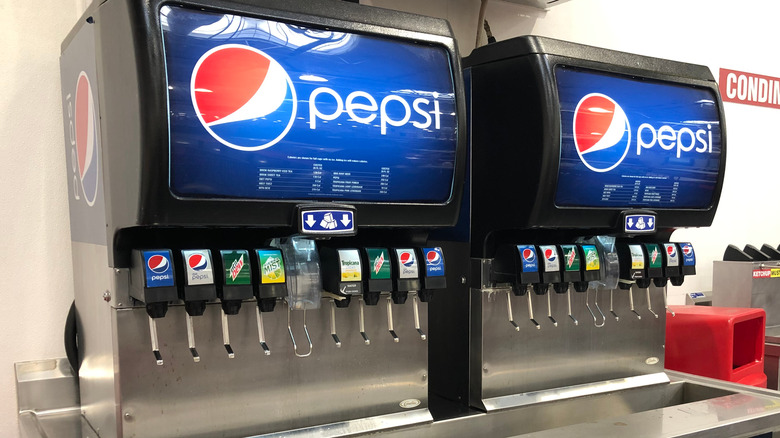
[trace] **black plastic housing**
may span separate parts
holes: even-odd
[[[465,76],[470,83],[472,193],[479,194],[471,198],[473,256],[488,258],[501,242],[495,235],[503,230],[543,228],[584,230],[581,235],[614,234],[620,227],[621,209],[560,207],[555,204],[561,140],[561,117],[554,69],[559,65],[662,81],[692,87],[706,88],[719,97],[717,84],[708,67],[647,57],[534,36],[524,36],[480,47],[464,60]],[[711,225],[720,198],[726,159],[725,127],[722,104],[717,98],[722,130],[722,153],[718,178],[709,207],[702,209],[653,209],[662,233],[678,227],[698,227]],[[500,214],[495,208],[500,205]]]
[[[296,206],[312,201],[289,199],[279,200],[191,199],[175,197],[169,187],[169,146],[168,97],[159,8],[166,4],[165,0],[113,0],[94,2],[61,45],[64,51],[83,26],[94,26],[97,69],[96,93],[100,110],[102,181],[105,191],[106,228],[110,266],[125,267],[129,265],[129,241],[147,227],[198,227],[225,226],[294,228],[297,224],[295,214]],[[457,144],[451,198],[441,205],[365,202],[350,202],[356,209],[356,227],[440,227],[454,225],[462,197],[466,158],[466,110],[459,52],[449,23],[445,20],[334,0],[182,0],[175,5],[252,17],[265,18],[319,28],[333,29],[440,47],[449,53],[457,112]]]

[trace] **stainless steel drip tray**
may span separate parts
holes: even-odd
[[[668,371],[671,382],[527,405],[465,417],[461,417],[422,426],[385,433],[382,437],[420,436],[431,437],[480,436],[495,438],[523,436],[539,438],[601,436],[662,437],[749,437],[780,429],[780,393],[773,391]]]

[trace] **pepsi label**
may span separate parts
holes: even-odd
[[[426,273],[427,277],[441,277],[445,275],[444,264],[444,259],[442,250],[439,246],[434,248],[422,248],[423,254],[425,255],[426,269]]]
[[[445,203],[451,197],[457,141],[457,112],[450,54],[444,46],[314,27],[165,5],[160,9],[168,85],[170,148],[170,191],[182,197],[247,198],[251,199],[344,200],[410,203]],[[238,26],[220,27],[213,23],[242,23]]]
[[[520,255],[522,264],[522,270],[527,273],[538,272],[539,268],[539,264],[537,256],[537,252],[534,245],[518,245],[517,249]]]
[[[544,259],[544,264],[543,264],[545,272],[556,272],[560,270],[560,256],[558,253],[557,247],[554,245],[542,245],[538,247]]]
[[[663,244],[666,256],[666,265],[672,267],[678,267],[680,263],[678,254],[677,245],[673,243],[665,243]]]
[[[413,249],[395,249],[398,265],[399,278],[406,279],[419,278],[419,267],[415,253]]]
[[[214,284],[214,280],[210,252],[209,250],[183,250],[182,255],[185,262],[185,267],[187,275],[186,280],[188,286],[208,284]]]
[[[166,250],[157,250],[153,251],[142,251],[143,256],[146,281],[146,288],[163,287],[167,287],[174,286],[174,280],[173,265],[170,251]]]
[[[682,252],[683,266],[696,266],[696,260],[694,252],[693,247],[690,243],[681,243],[679,245]]]
[[[623,208],[653,207],[707,209],[711,204],[721,162],[721,138],[720,117],[717,96],[709,89],[560,66],[555,71],[561,110],[561,152],[555,205],[568,207]],[[642,231],[634,220],[634,225],[626,224],[626,231]]]

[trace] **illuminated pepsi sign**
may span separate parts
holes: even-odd
[[[221,198],[367,201],[371,202],[444,204],[450,199],[453,184],[457,135],[456,103],[449,53],[444,47],[335,30],[326,30],[269,20],[193,10],[175,6],[165,6],[160,10],[165,54],[169,102],[170,162],[169,186],[174,195],[185,198]]]
[[[711,90],[707,89],[559,66],[555,71],[561,112],[561,146],[556,203],[560,207],[705,209],[711,206],[714,189],[717,183],[721,157],[721,131],[717,99]]]

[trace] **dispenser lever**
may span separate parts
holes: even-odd
[[[659,318],[659,315],[655,312],[653,311],[652,306],[650,293],[650,289],[648,288],[647,287],[646,292],[648,311],[652,314],[653,314],[655,318]]]
[[[610,291],[610,312],[614,317],[616,321],[619,321],[619,317],[614,310],[613,303],[613,296],[614,291],[612,288]]]
[[[571,298],[571,285],[567,290],[567,303],[568,315],[573,321],[575,325],[578,325],[578,320],[574,317],[572,313]]]
[[[539,323],[534,319],[533,305],[530,291],[527,291],[526,295],[527,297],[529,319],[531,322],[537,328],[535,329],[540,329],[541,327]]]
[[[308,330],[306,322],[306,308],[303,309],[303,327],[309,346],[309,352],[305,354],[299,354],[297,346],[291,327],[291,309],[288,304],[288,311],[287,326],[288,330],[293,346],[295,355],[298,357],[306,357],[310,356],[313,350],[313,346]]]
[[[416,293],[412,297],[412,302],[414,318],[415,327],[421,338],[424,342],[427,338],[426,334],[421,330],[420,320],[419,313],[419,299]]]
[[[229,358],[233,359],[235,356],[234,352],[230,344],[230,340],[228,319],[227,315],[223,309],[221,315],[222,329],[223,343],[226,350]]]
[[[336,307],[335,300],[330,300],[330,319],[331,335],[335,342],[337,348],[341,348],[342,344],[336,332],[336,320],[335,311]]]
[[[187,328],[187,334],[189,349],[192,355],[194,362],[200,362],[200,357],[195,347],[195,343],[193,323],[192,317],[187,313],[185,313],[186,324]]]
[[[674,311],[670,309],[669,309],[667,301],[667,286],[664,286],[663,295],[665,311],[666,310],[670,312],[672,317],[674,317],[676,316]]]
[[[364,309],[365,304],[364,301],[361,297],[359,300],[359,327],[360,333],[364,341],[365,345],[370,345],[370,340],[367,335],[365,329],[365,307]]]
[[[393,339],[394,342],[399,342],[400,340],[394,330],[393,319],[392,302],[392,298],[388,295],[387,302],[387,314],[388,330]]]
[[[605,316],[598,305],[598,289],[594,289],[594,306],[598,311],[602,318],[601,324],[598,323],[598,319],[593,311],[590,307],[588,297],[590,288],[586,293],[586,307],[591,314],[594,321],[594,325],[599,328],[604,327],[606,320]]]
[[[263,350],[265,355],[270,355],[271,352],[265,340],[264,326],[263,321],[263,317],[262,313],[257,306],[255,306],[259,341],[260,345]]]
[[[636,315],[637,319],[641,320],[641,316],[635,309],[633,295],[633,287],[630,288],[628,292],[629,292],[629,296],[630,310]]]
[[[155,357],[156,363],[158,365],[163,365],[163,360],[161,355],[159,351],[159,347],[157,333],[157,328],[155,319],[151,317],[148,317],[149,321],[150,333],[152,350]]]
[[[553,293],[549,292],[545,295],[547,295],[547,311],[548,309],[547,315],[550,320],[556,328],[558,324],[554,317],[552,316],[551,309],[551,296],[552,294]]]
[[[513,327],[515,331],[520,331],[520,327],[514,322],[511,300],[511,290],[507,291],[506,295],[507,299],[507,308],[508,318],[510,323]]]

